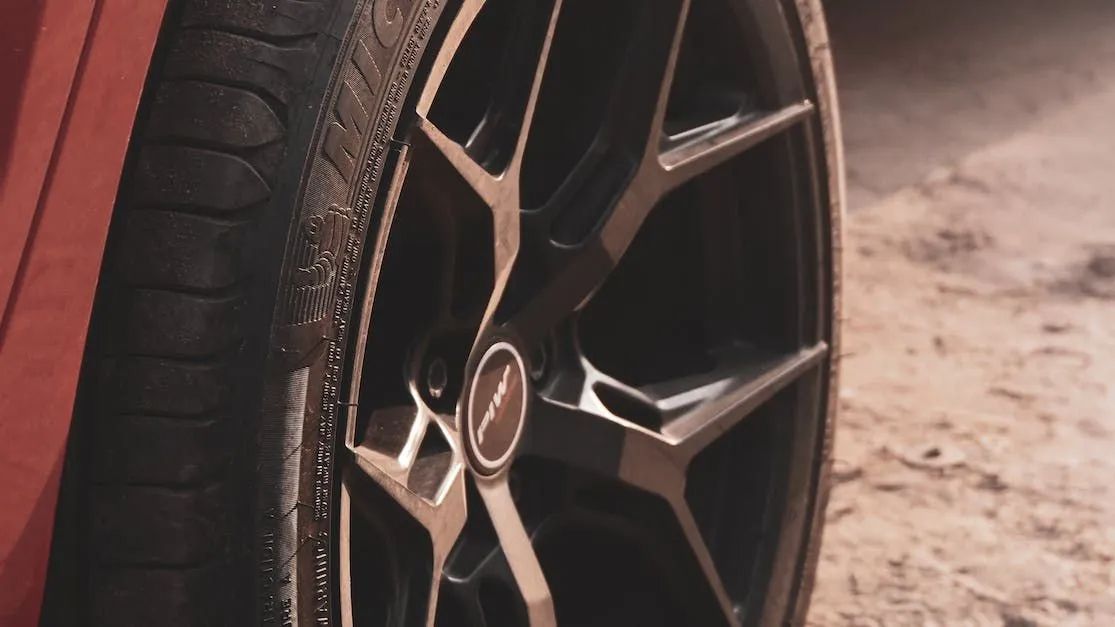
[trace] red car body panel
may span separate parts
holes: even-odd
[[[10,0],[0,10],[0,180],[0,594],[0,627],[31,627],[38,624],[65,445],[70,426],[83,351],[107,231],[133,122],[165,7],[165,0]]]

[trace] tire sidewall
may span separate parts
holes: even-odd
[[[253,528],[257,623],[263,625],[337,625],[337,567],[335,458],[345,435],[338,430],[346,410],[345,368],[353,338],[350,330],[353,308],[362,295],[357,293],[365,249],[383,222],[383,195],[402,144],[394,138],[427,46],[444,9],[445,0],[362,0],[335,19],[347,25],[313,130],[297,193],[278,282],[264,374],[262,407],[256,445],[256,492]]]

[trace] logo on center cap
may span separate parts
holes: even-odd
[[[526,372],[524,362],[515,347],[506,342],[498,342],[489,347],[480,360],[471,383],[466,420],[466,429],[469,448],[472,458],[479,470],[491,473],[498,471],[511,457],[523,429],[527,401]]]

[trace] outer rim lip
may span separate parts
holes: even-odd
[[[490,345],[481,357],[473,371],[473,375],[464,409],[465,417],[464,425],[466,445],[469,459],[476,471],[486,476],[496,475],[504,467],[514,454],[520,441],[526,422],[529,397],[527,389],[530,380],[527,376],[525,364],[521,354],[514,345],[507,341],[501,340]],[[520,374],[522,402],[522,410],[517,428],[510,444],[504,454],[496,460],[487,459],[480,451],[480,446],[475,440],[475,434],[473,429],[472,402],[479,380],[475,373],[480,372],[488,360],[500,350],[506,350],[511,354]]]

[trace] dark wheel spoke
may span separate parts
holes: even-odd
[[[603,128],[593,146],[548,201],[544,209],[525,219],[535,223],[524,244],[534,247],[536,269],[547,276],[543,290],[525,298],[516,311],[513,326],[530,342],[541,338],[587,300],[613,270],[648,214],[662,195],[657,159],[662,127],[691,0],[678,2],[648,3],[639,13],[638,32],[627,54],[619,82],[612,91]],[[583,204],[601,205],[602,223],[574,245],[554,250],[551,241],[555,213]],[[629,168],[617,167],[607,161],[631,164]]]
[[[668,192],[730,160],[762,142],[811,117],[815,110],[813,104],[807,101],[788,106],[775,112],[756,114],[741,114],[713,124],[699,132],[689,133],[684,139],[668,141],[660,158],[662,173],[661,190]]]
[[[574,298],[574,304],[580,304],[600,285],[624,253],[649,213],[662,196],[663,190],[658,173],[657,161],[663,126],[682,43],[684,39],[691,0],[682,0],[676,4],[668,2],[655,3],[642,12],[649,46],[632,46],[623,78],[616,88],[609,111],[612,141],[624,146],[635,156],[636,166],[625,186],[606,215],[600,227],[582,246],[585,254],[607,263],[597,265],[598,272],[585,277],[585,287]],[[594,254],[592,248],[603,252]]]
[[[519,584],[505,548],[491,516],[488,504],[474,482],[467,491],[469,512],[469,518],[460,540],[447,561],[441,582],[442,604],[438,610],[439,624],[449,623],[455,627],[494,627],[500,625],[525,625],[530,620],[526,595],[519,590]]]
[[[504,81],[480,126],[473,135],[467,146],[463,146],[447,136],[427,118],[420,116],[416,123],[416,133],[427,146],[468,184],[472,191],[491,209],[494,252],[493,287],[480,327],[477,343],[488,334],[496,310],[502,297],[520,246],[520,184],[523,156],[537,108],[557,19],[561,8],[561,0],[555,0],[552,12],[542,20],[534,16],[545,28],[541,44],[534,59],[523,59],[518,53],[530,46],[521,42],[511,47],[505,59],[505,64],[516,65],[531,63],[533,70],[520,98],[514,80]],[[508,119],[516,119],[515,109],[521,105],[521,124],[514,130],[506,165],[501,172],[492,174],[471,155],[478,135],[497,133],[495,126],[507,127]],[[470,1],[463,5],[447,36],[452,45],[457,46],[480,11],[482,2]],[[435,83],[429,87],[419,109],[427,108],[447,68],[439,67]],[[511,78],[517,73],[511,68],[507,70]],[[437,60],[435,65],[448,60]]]
[[[408,479],[413,470],[387,456],[362,448],[350,452],[354,472],[373,482],[389,496],[429,534],[434,550],[435,557],[444,560],[463,527],[467,514],[464,498],[464,469],[459,463],[432,499],[418,494],[407,488]],[[351,473],[344,481],[350,498],[360,506],[364,492],[371,486],[361,485]]]
[[[653,386],[643,391],[655,399],[659,408],[670,417],[662,427],[662,433],[679,447],[688,459],[697,454],[779,392],[798,381],[800,377],[825,363],[829,353],[827,345],[820,344],[787,356],[773,357],[757,361],[753,358],[741,360],[725,359],[722,366],[713,372]]]
[[[727,623],[733,627],[740,625],[740,621],[724,583],[717,569],[709,549],[699,530],[698,525],[683,495],[679,494],[669,499],[670,505],[687,542],[689,548],[710,590],[715,597]]]
[[[416,126],[415,150],[424,149],[461,178],[490,211],[492,255],[492,274],[491,293],[483,296],[485,303],[480,321],[474,330],[479,330],[473,340],[473,345],[484,337],[504,291],[520,246],[520,213],[518,209],[517,184],[509,174],[493,175],[473,159],[463,147],[447,136],[428,119],[418,118]],[[459,286],[468,290],[471,286]]]
[[[352,617],[354,604],[353,594],[359,594],[352,585],[352,555],[354,510],[360,511],[362,516],[376,516],[378,512],[374,504],[369,503],[367,479],[371,480],[405,511],[407,515],[419,524],[429,536],[432,549],[432,560],[427,571],[429,575],[426,607],[418,610],[425,626],[432,627],[435,623],[436,611],[441,590],[442,572],[449,553],[464,527],[467,514],[465,500],[465,471],[460,466],[434,501],[428,500],[407,489],[405,482],[407,471],[392,467],[391,463],[381,457],[366,451],[350,451],[351,458],[341,484],[340,534],[342,587],[341,601],[343,612]]]
[[[618,140],[638,150],[636,154],[647,155],[655,151],[661,135],[678,59],[685,33],[686,22],[692,0],[681,0],[677,2],[650,2],[640,14],[641,22],[637,27],[644,29],[645,43],[637,39],[629,54],[623,78],[617,86],[609,113]]]
[[[461,145],[449,137],[426,118],[418,118],[414,127],[419,138],[414,141],[416,149],[424,151],[421,156],[424,160],[432,158],[440,160],[460,177],[488,207],[505,207],[510,203],[511,191],[501,178],[491,174],[472,158]]]
[[[778,393],[827,360],[829,347],[823,343],[789,355],[757,359],[751,350],[721,356],[720,365],[713,371],[638,388],[625,385],[585,364],[586,372],[554,384],[560,398],[539,395],[527,451],[600,474],[617,477],[652,492],[666,493],[673,481],[658,471],[662,468],[681,475],[690,459]]]
[[[574,311],[580,307],[602,283],[615,266],[615,262],[604,249],[597,246],[588,246],[563,256],[562,265],[556,268],[550,267],[545,285],[529,294],[508,318],[506,322],[511,326],[527,345],[533,345],[545,339],[561,322],[569,319]]]
[[[537,104],[541,83],[547,64],[556,20],[561,8],[562,0],[555,0],[550,12],[536,10],[545,6],[529,2],[517,3],[511,21],[515,23],[516,32],[507,43],[501,55],[499,78],[494,81],[495,91],[491,96],[484,116],[460,149],[467,153],[474,151],[482,138],[497,134],[510,134],[512,140],[507,147],[511,154],[507,162],[521,161],[522,153]],[[443,44],[432,64],[430,75],[416,107],[419,117],[428,119],[433,105],[452,61],[475,22],[489,0],[464,0],[448,29]],[[500,173],[516,169],[512,166],[498,169]],[[492,155],[481,155],[482,160],[491,160]],[[514,177],[507,177],[515,184]]]
[[[555,27],[563,0],[555,0],[553,10],[547,22],[545,35],[533,73],[524,109],[522,124],[518,132],[505,176],[511,191],[506,205],[492,210],[498,216],[494,221],[494,237],[497,249],[495,275],[495,288],[489,302],[477,341],[484,337],[492,325],[495,314],[502,299],[512,272],[512,265],[518,256],[521,238],[520,189],[523,157],[533,123],[553,39]]]
[[[625,98],[617,97],[611,113],[624,121],[617,126],[625,130],[627,141],[637,141],[640,160],[617,198],[596,199],[611,205],[599,227],[585,240],[571,250],[553,256],[558,259],[548,270],[550,285],[522,308],[516,325],[524,335],[533,339],[549,330],[572,311],[580,307],[605,280],[623,256],[653,208],[670,191],[742,153],[769,138],[812,116],[814,108],[810,102],[802,102],[768,114],[739,114],[710,126],[701,132],[691,132],[671,140],[664,138],[664,123],[690,5],[688,1],[681,3],[668,48],[649,52],[643,63],[658,72],[637,71],[620,84],[618,91],[641,98],[639,106],[627,106]],[[607,149],[597,147],[585,157],[554,196],[559,205],[580,198],[577,192],[595,181],[590,173]],[[675,11],[664,3],[656,11]]]
[[[446,556],[436,556],[431,572],[430,588],[428,596],[425,621],[424,625],[427,627],[435,627],[437,618],[437,611],[443,587],[443,578],[442,574],[445,564]]]
[[[524,445],[524,454],[533,455],[552,460],[592,474],[616,479],[643,490],[660,494],[671,491],[681,483],[684,466],[665,441],[648,429],[609,414],[599,401],[591,396],[585,399],[585,405],[596,406],[591,410],[540,397],[537,401],[529,436]]]
[[[656,429],[661,420],[651,398],[599,371],[582,357],[571,339],[563,347],[558,359],[564,362],[562,375],[554,380],[546,391],[537,395],[529,433],[524,452],[553,460],[596,475],[612,478],[645,491],[665,496],[680,491],[684,483],[685,461]],[[568,339],[568,331],[562,335]]]
[[[506,477],[493,480],[477,480],[477,488],[488,511],[502,549],[527,609],[530,627],[556,627],[553,601],[550,590],[511,494]]]
[[[416,110],[419,117],[428,118],[433,102],[441,87],[453,59],[458,53],[464,40],[488,0],[462,0],[456,16],[448,28],[444,39],[433,61],[423,90],[416,106]]]
[[[738,625],[732,604],[684,496],[686,468],[689,460],[685,452],[648,428],[612,414],[616,401],[606,402],[601,398],[613,394],[623,395],[631,406],[641,407],[641,411],[655,411],[654,400],[639,390],[626,386],[590,369],[582,384],[578,393],[579,401],[576,406],[540,397],[533,416],[533,428],[524,452],[546,458],[594,474],[617,479],[623,483],[658,496],[667,502],[683,533],[690,553],[723,614],[726,624]]]
[[[520,201],[519,187],[521,183],[522,165],[526,146],[532,129],[551,52],[557,21],[561,11],[563,0],[554,0],[553,8],[545,23],[544,38],[534,64],[534,71],[531,76],[520,127],[517,132],[507,174],[516,187],[516,204]]]

